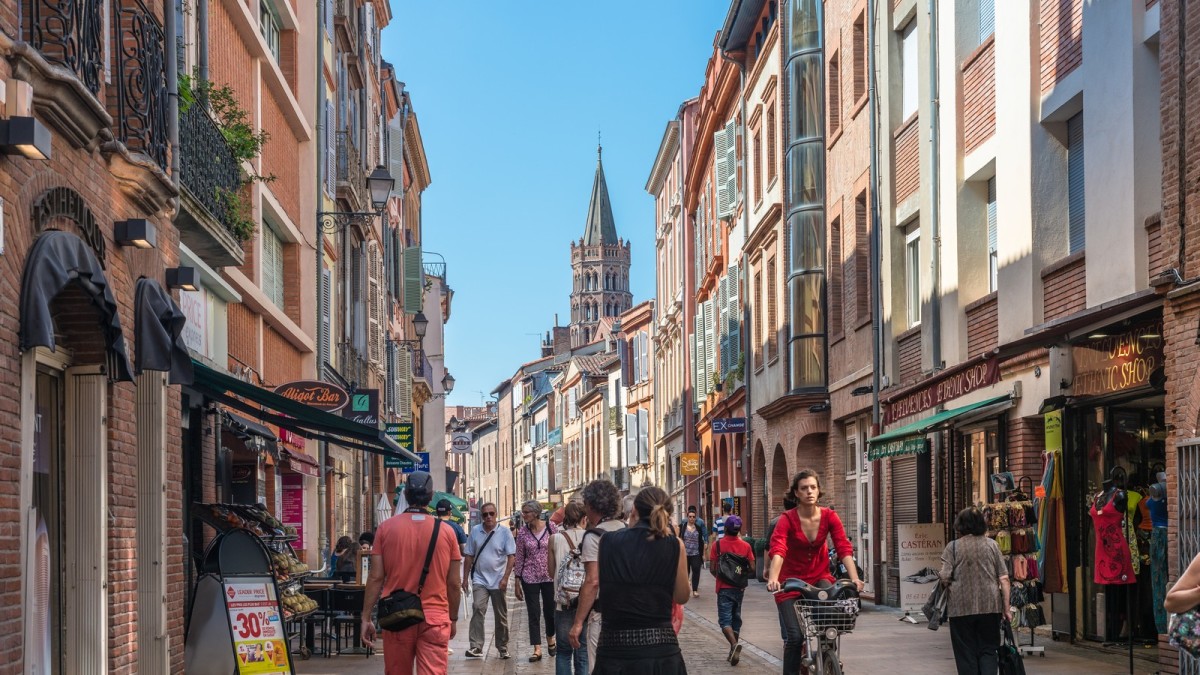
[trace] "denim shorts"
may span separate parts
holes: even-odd
[[[744,589],[725,588],[718,591],[717,598],[718,623],[721,628],[729,627],[739,634],[742,626],[741,609],[744,597]]]

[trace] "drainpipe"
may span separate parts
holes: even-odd
[[[868,34],[872,39],[868,51],[868,93],[869,131],[870,209],[871,227],[869,240],[870,258],[870,268],[872,353],[872,436],[879,434],[881,423],[881,410],[880,395],[883,373],[883,337],[882,322],[883,313],[881,268],[882,256],[882,238],[879,206],[880,196],[876,62],[875,38],[877,34],[876,0],[867,0]],[[879,498],[882,488],[882,470],[871,470],[872,522],[868,523],[872,533],[871,542],[871,558],[875,566],[870,572],[875,582],[875,594],[878,599],[886,592],[884,566],[881,562],[881,538]]]
[[[930,352],[933,370],[940,370],[943,366],[941,348],[940,267],[940,156],[940,138],[939,134],[940,112],[938,77],[938,39],[937,6],[936,0],[928,0],[930,47],[930,140],[931,162],[930,172],[931,194],[930,221],[931,247],[930,261],[931,273],[931,290],[930,315],[931,341]]]
[[[197,75],[200,80],[207,81],[209,72],[208,63],[208,27],[209,23],[208,0],[196,0],[198,44],[197,53]]]
[[[177,17],[174,4],[168,7],[164,7],[163,22],[165,37],[165,74],[167,82],[168,104],[167,118],[168,124],[168,140],[171,158],[170,165],[170,174],[172,183],[178,191],[180,182],[179,123],[178,87],[177,30]],[[179,202],[176,197],[175,204],[177,213]]]
[[[317,363],[315,370],[318,379],[325,379],[325,363],[321,345],[328,340],[332,351],[331,335],[327,335],[323,317],[324,277],[323,254],[324,235],[319,217],[316,223],[316,280],[318,297],[316,304],[316,322],[318,333]],[[326,477],[328,460],[328,443],[318,440],[318,493],[317,497],[318,529],[318,553],[323,570],[330,552],[326,509],[327,491]],[[321,210],[323,188],[328,178],[326,174],[327,159],[325,155],[329,149],[323,141],[330,122],[326,116],[326,94],[324,77],[317,77],[317,105],[316,118],[318,122],[316,132],[317,141],[316,191],[318,210]],[[324,69],[325,17],[324,4],[334,0],[317,0],[317,73],[322,74]]]

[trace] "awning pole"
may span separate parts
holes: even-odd
[[[319,555],[321,556],[320,567],[324,571],[329,559],[329,543],[326,507],[327,500],[326,469],[328,461],[328,443],[324,441],[318,441],[318,503],[317,507],[319,536],[318,541]]]

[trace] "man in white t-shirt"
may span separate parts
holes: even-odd
[[[492,605],[495,622],[495,644],[502,659],[509,659],[508,644],[509,640],[507,590],[509,578],[513,567],[516,549],[515,540],[510,530],[497,524],[497,507],[490,502],[479,507],[483,522],[473,529],[464,547],[464,588],[470,583],[472,590],[472,614],[469,631],[470,648],[464,654],[471,658],[483,657],[484,635],[484,618],[489,601]]]
[[[574,622],[568,638],[573,648],[580,648],[579,636],[583,629],[583,622],[587,617],[588,623],[587,647],[589,673],[594,667],[601,625],[601,612],[595,608],[598,599],[599,581],[598,556],[600,540],[604,533],[625,528],[625,523],[617,518],[621,503],[621,496],[612,481],[602,479],[593,481],[583,488],[581,494],[589,525],[581,544],[581,556],[585,569],[585,581],[581,589]]]

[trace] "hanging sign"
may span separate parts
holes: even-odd
[[[680,469],[680,475],[685,476],[696,476],[700,475],[700,453],[682,453],[679,455]]]
[[[349,396],[349,405],[342,409],[341,414],[344,418],[350,419],[360,424],[373,428],[379,428],[379,389],[359,389]]]
[[[412,451],[413,441],[413,423],[388,423],[386,426],[386,433],[399,445],[406,450]],[[384,466],[387,468],[393,468],[410,469],[413,465],[413,461],[392,455],[387,455],[384,459]]]
[[[471,452],[472,438],[470,433],[460,432],[452,434],[451,441],[451,449],[453,453],[460,454],[468,454]]]
[[[924,411],[1000,381],[1000,370],[998,360],[993,357],[947,376],[931,384],[898,398],[888,401],[883,424],[888,425],[898,420]]]
[[[1150,384],[1152,374],[1163,367],[1164,362],[1162,346],[1162,322],[1135,327],[1117,335],[1099,336],[1082,344],[1072,346],[1071,353],[1074,376],[1071,385],[1072,397],[1104,395]]]
[[[1044,430],[1045,452],[1060,452],[1063,448],[1062,434],[1063,428],[1063,412],[1061,409],[1050,412],[1044,414]]]
[[[307,380],[302,380],[281,385],[273,389],[275,393],[292,400],[326,412],[333,412],[341,409],[346,406],[349,401],[349,395],[342,389],[334,384],[319,381]]]
[[[239,675],[271,675],[292,673],[288,658],[287,640],[273,582],[257,582],[251,583],[246,580],[231,580],[224,583],[224,589]]]

